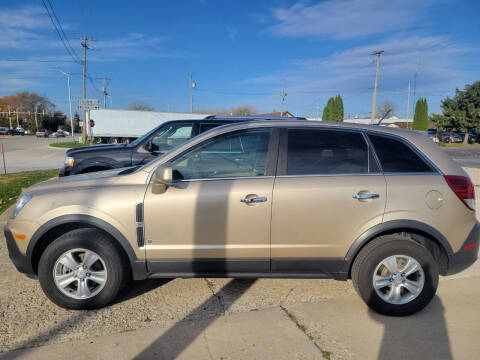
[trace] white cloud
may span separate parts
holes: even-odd
[[[168,50],[163,46],[169,39],[168,37],[156,36],[150,37],[142,33],[132,33],[120,38],[100,40],[96,43],[92,43],[91,46],[99,51],[91,52],[91,59],[96,60],[114,60],[132,58],[150,58],[154,57],[167,58],[175,58],[184,56],[183,54],[169,50]]]
[[[29,5],[15,9],[3,8],[0,9],[0,28],[19,28],[35,30],[36,29],[44,29],[49,27],[50,25],[49,19],[46,17],[45,10],[38,6],[34,6]]]
[[[393,31],[411,28],[425,12],[432,0],[396,0],[392,1],[382,0],[327,0],[314,5],[306,5],[299,2],[288,8],[277,8],[272,11],[275,22],[269,29],[274,35],[282,37],[296,37],[309,36],[332,37],[341,39],[354,38],[376,34],[384,34]]]
[[[366,46],[358,46],[323,58],[301,59],[291,62],[287,67],[263,76],[247,80],[243,84],[253,84],[257,87],[272,88],[278,89],[282,76],[287,79],[288,104],[314,103],[318,99],[324,100],[339,93],[352,104],[356,102],[366,105],[358,105],[357,109],[368,111],[375,74],[375,58],[369,54],[376,49],[385,49],[381,59],[379,86],[379,97],[401,102],[405,101],[408,81],[413,79],[418,65],[417,97],[426,96],[438,106],[438,101],[443,97],[452,93],[457,86],[461,87],[476,74],[462,70],[461,59],[470,49],[455,43],[448,37],[442,36],[419,37],[412,36],[405,38],[393,38]],[[277,97],[273,96],[275,102]]]

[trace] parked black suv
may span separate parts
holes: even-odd
[[[159,155],[165,153],[189,140],[191,138],[199,134],[219,126],[242,121],[263,120],[290,120],[294,119],[301,120],[305,120],[305,118],[266,117],[244,116],[240,117],[232,116],[219,116],[213,115],[199,120],[176,120],[163,123],[129,144],[117,144],[90,146],[82,147],[68,150],[65,158],[64,167],[60,169],[59,176],[64,176],[140,165],[147,163]]]

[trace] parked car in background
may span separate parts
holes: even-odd
[[[449,132],[438,132],[437,135],[438,140],[441,142],[445,143],[449,143],[451,142],[450,139],[451,133]]]
[[[450,138],[450,142],[453,143],[463,143],[465,137],[465,133],[456,131],[455,132],[451,132]]]
[[[69,132],[59,129],[60,130],[58,130],[52,134],[54,136],[58,138],[59,137],[64,137],[69,136]]]
[[[26,133],[26,131],[22,128],[17,128],[15,129],[9,129],[9,135],[15,136],[16,135],[24,136]]]
[[[24,191],[7,223],[5,234],[10,257],[19,271],[38,276],[43,291],[50,300],[62,307],[72,309],[92,309],[107,305],[117,297],[127,279],[205,277],[261,278],[332,278],[338,280],[351,279],[355,290],[370,308],[382,314],[398,316],[410,315],[424,308],[435,296],[440,276],[455,274],[472,265],[478,257],[480,226],[476,219],[474,186],[465,171],[444,152],[421,133],[385,127],[328,122],[283,120],[271,121],[239,122],[211,130],[164,154],[142,167],[86,174],[69,179],[57,178],[40,183]],[[471,298],[472,307],[479,301]]]
[[[9,135],[10,131],[10,129],[6,127],[0,127],[0,135]]]
[[[439,141],[438,138],[437,133],[438,133],[437,129],[428,129],[427,134],[427,135],[430,139],[431,140],[436,143]]]
[[[36,137],[44,137],[48,138],[49,137],[49,133],[48,130],[44,129],[38,129],[36,133]]]
[[[208,116],[203,119],[179,120],[169,121],[162,124],[135,140],[129,144],[120,144],[100,145],[76,148],[67,151],[64,163],[64,167],[60,169],[59,176],[65,176],[124,167],[142,165],[184,143],[194,136],[219,126],[242,121],[267,120],[283,120],[287,118],[270,117],[240,116]],[[288,118],[290,120],[299,120],[305,118]]]
[[[478,134],[476,128],[472,128],[474,129],[470,129],[468,133],[468,140],[469,144],[478,143],[480,142],[480,134]]]

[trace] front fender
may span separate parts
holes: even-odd
[[[31,260],[35,247],[40,239],[49,231],[61,225],[70,224],[82,224],[100,229],[110,234],[126,253],[130,263],[134,279],[145,279],[147,275],[146,263],[144,258],[138,258],[136,253],[125,235],[113,225],[97,217],[84,214],[70,214],[53,218],[38,228],[32,236],[27,248],[26,253],[27,258]]]

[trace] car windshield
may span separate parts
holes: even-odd
[[[151,130],[142,136],[130,143],[130,146],[134,147],[138,145],[143,142],[151,136],[160,128],[164,125],[163,124]]]

